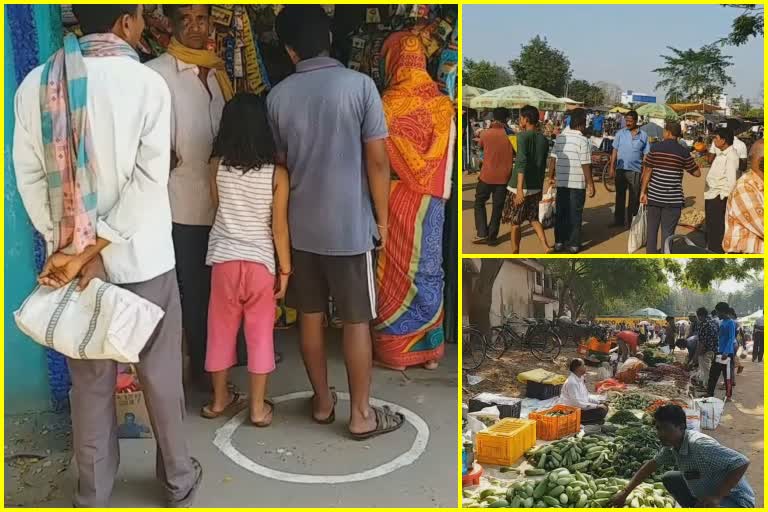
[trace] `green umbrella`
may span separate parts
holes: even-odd
[[[653,118],[669,120],[674,121],[679,119],[678,114],[670,107],[666,104],[662,103],[652,103],[648,104],[645,104],[635,110],[639,115],[646,116]]]
[[[488,92],[488,90],[472,86],[462,86],[462,104],[465,108],[469,106],[468,104],[472,98],[476,97],[485,93]]]
[[[470,102],[470,107],[474,109],[509,108],[521,108],[527,105],[530,105],[542,110],[565,111],[565,103],[559,98],[542,90],[530,87],[519,85],[513,85],[490,91],[474,98]]]

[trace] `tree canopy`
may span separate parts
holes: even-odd
[[[661,260],[651,259],[550,259],[542,262],[559,285],[560,316],[569,310],[573,319],[582,316],[591,317],[621,308],[658,302],[667,294],[669,289]]]
[[[563,52],[550,46],[546,39],[536,36],[526,44],[522,45],[519,57],[509,62],[509,66],[517,83],[527,86],[537,88],[559,97],[564,96],[566,83],[571,79],[570,61]]]
[[[610,314],[622,315],[642,307],[656,307],[671,314],[686,314],[695,302],[700,302],[716,282],[731,279],[739,281],[755,281],[763,269],[763,261],[759,259],[691,259],[686,261],[653,259],[551,259],[542,262],[559,285],[560,316],[568,310],[573,318]],[[746,309],[754,306],[757,297],[747,286],[740,303],[743,308],[739,313],[752,313]],[[729,300],[729,296],[718,292],[712,292],[713,298],[696,306],[714,307],[716,302]],[[669,285],[670,276],[680,286],[680,290]],[[684,303],[678,298],[687,295],[691,299]],[[763,295],[759,295],[761,308]]]
[[[466,58],[463,63],[462,72],[463,85],[469,85],[489,90],[492,90],[513,84],[513,78],[510,72],[505,68],[494,63],[484,60],[476,61],[472,59]]]
[[[691,49],[682,50],[667,46],[672,55],[661,55],[665,65],[653,70],[660,78],[656,85],[656,89],[667,88],[666,99],[671,102],[695,102],[706,101],[713,102],[717,100],[726,86],[735,84],[728,73],[728,68],[733,65],[731,56],[723,55],[720,47],[714,43],[702,47],[698,50]]]
[[[757,4],[727,4],[723,7],[731,8],[742,9],[742,13],[732,21],[730,34],[726,37],[718,41],[718,43],[739,46],[747,43],[752,37],[763,36],[764,26],[764,9],[763,5]]]
[[[595,106],[602,105],[605,101],[605,96],[602,88],[585,80],[574,80],[569,82],[567,88],[567,96],[572,99],[578,101],[583,102],[585,106]]]

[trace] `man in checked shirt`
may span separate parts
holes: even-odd
[[[745,456],[734,450],[723,446],[710,436],[686,429],[686,415],[682,408],[676,405],[666,405],[657,409],[654,415],[657,434],[663,446],[655,457],[644,464],[632,478],[626,487],[613,498],[612,504],[617,507],[623,507],[630,492],[652,475],[661,466],[675,466],[678,470],[665,472],[661,482],[682,508],[710,508],[714,507],[729,508],[755,508],[755,493],[744,477],[750,462]]]
[[[725,232],[722,245],[725,252],[730,253],[763,253],[764,233],[763,217],[764,213],[764,173],[763,169],[764,155],[764,142],[761,138],[751,148],[750,157],[751,171],[743,175],[738,181],[728,200],[726,212],[725,227]]]

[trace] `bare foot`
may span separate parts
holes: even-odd
[[[435,370],[437,369],[439,365],[438,361],[434,360],[430,360],[425,363],[423,367],[428,370]]]
[[[267,401],[263,401],[260,405],[251,404],[250,413],[251,422],[255,424],[264,425],[271,424],[273,416],[273,407]]]
[[[369,432],[377,428],[376,417],[372,408],[370,406],[365,415],[354,415],[358,417],[350,418],[349,431],[354,434],[359,434]]]
[[[312,406],[313,416],[316,420],[323,421],[329,418],[335,406],[330,388],[327,393],[322,396],[315,394],[312,399]]]

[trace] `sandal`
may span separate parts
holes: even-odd
[[[210,419],[215,419],[225,415],[231,416],[239,412],[247,405],[239,392],[233,392],[233,397],[231,401],[223,410],[218,412],[213,410],[210,403],[203,406],[200,413],[203,418]]]
[[[259,428],[265,428],[270,426],[272,422],[274,411],[274,404],[271,400],[265,399],[264,403],[268,405],[270,409],[268,415],[270,417],[269,421],[260,421],[258,422],[251,420],[252,425]]]
[[[376,423],[376,429],[362,433],[350,433],[351,437],[356,440],[365,440],[397,430],[405,423],[405,416],[401,413],[392,411],[389,406],[378,407],[372,406],[375,415]]]
[[[331,424],[335,422],[335,407],[338,401],[338,397],[334,387],[330,387],[331,394],[333,402],[333,406],[329,416],[324,419],[319,419],[314,416],[314,411],[313,409],[311,414],[313,421],[319,424],[326,425]]]

